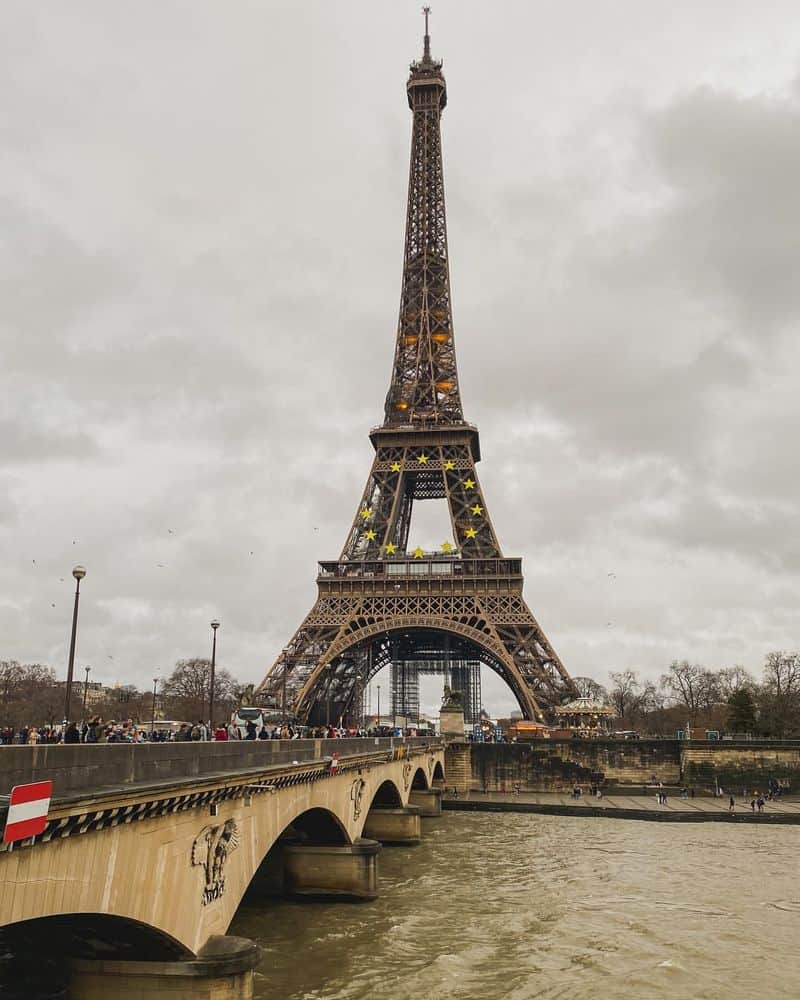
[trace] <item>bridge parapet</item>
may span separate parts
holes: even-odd
[[[14,785],[52,779],[54,797],[80,792],[182,778],[200,778],[227,772],[318,760],[335,753],[342,757],[402,747],[427,746],[431,741],[425,738],[370,738],[337,739],[194,742],[13,746],[0,746],[0,796],[5,795]]]

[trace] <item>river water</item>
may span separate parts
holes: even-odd
[[[371,903],[285,902],[242,908],[229,932],[258,940],[265,954],[256,979],[256,997],[285,1000],[358,1000],[377,997],[446,1000],[557,998],[753,998],[797,998],[800,994],[800,828],[719,823],[680,824],[514,814],[446,813],[441,819],[423,820],[423,843],[415,848],[385,847],[380,856],[380,899]]]

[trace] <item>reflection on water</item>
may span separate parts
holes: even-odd
[[[717,824],[668,824],[514,814],[450,813],[425,823],[423,844],[416,848],[385,848],[380,857],[381,898],[373,903],[296,903],[277,901],[259,908],[242,908],[230,932],[258,940],[265,951],[256,984],[257,997],[287,1000],[357,1000],[385,995],[393,1000],[501,998],[711,998],[800,997],[800,904],[797,880],[799,828]]]

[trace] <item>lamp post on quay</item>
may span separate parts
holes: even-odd
[[[154,678],[153,683],[154,684],[153,691],[152,705],[151,724],[151,733],[150,740],[154,741],[155,731],[154,727],[156,710],[156,702],[158,678]]]
[[[83,566],[79,565],[73,568],[72,574],[76,581],[71,637],[69,654],[64,713],[64,733],[69,720],[73,678],[79,599],[80,580],[86,576],[86,570]]]
[[[213,631],[211,667],[210,678],[209,707],[209,724],[213,731],[213,726],[215,683],[216,636],[220,623],[218,619],[213,619],[210,624]]]
[[[83,697],[83,716],[84,722],[86,719],[87,694],[88,692],[88,680],[91,667],[86,665],[85,670],[85,679]]]
[[[380,693],[381,687],[378,683],[377,688],[377,723],[379,730],[381,725],[380,700]]]

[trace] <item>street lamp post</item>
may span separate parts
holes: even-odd
[[[73,568],[72,574],[76,581],[71,637],[69,654],[64,713],[64,731],[69,720],[73,678],[76,639],[80,581],[86,576],[86,569],[79,565]]]
[[[381,686],[378,683],[377,688],[377,723],[379,730],[381,725],[380,697]]]
[[[91,668],[90,666],[85,666],[85,679],[83,697],[83,716],[84,722],[86,719],[87,694],[88,692],[88,679]]]
[[[217,630],[221,624],[218,619],[213,619],[210,624],[213,631],[210,681],[209,704],[209,725],[213,728],[214,703],[215,683],[216,638]]]
[[[155,731],[154,725],[155,721],[158,678],[154,678],[151,721],[151,741],[154,739]]]

